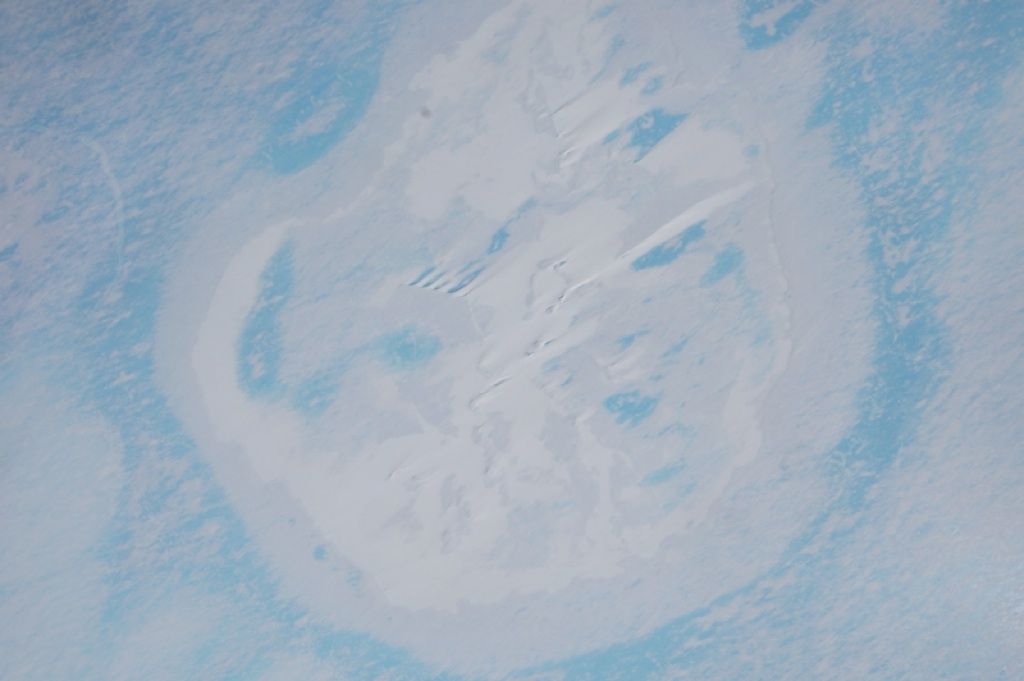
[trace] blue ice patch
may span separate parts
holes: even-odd
[[[688,342],[688,338],[684,337],[672,345],[663,353],[662,357],[669,357],[677,354],[684,349]]]
[[[467,273],[454,285],[447,290],[447,293],[453,294],[460,291],[470,284],[486,269],[482,266]]]
[[[610,413],[614,415],[617,424],[636,425],[650,417],[660,400],[652,396],[644,395],[637,391],[628,391],[614,394],[606,398],[603,403],[604,408]]]
[[[422,366],[431,360],[440,350],[442,345],[439,339],[432,335],[418,331],[411,326],[380,338],[376,343],[377,350],[382,360],[390,367],[397,370],[409,370]]]
[[[620,80],[620,86],[625,86],[634,82],[651,66],[651,62],[644,62],[626,70]]]
[[[324,412],[331,405],[338,393],[339,383],[338,371],[324,371],[316,374],[300,383],[295,389],[291,399],[292,405],[294,409],[308,416],[317,416]]]
[[[671,114],[660,108],[654,108],[636,119],[627,126],[627,131],[631,134],[627,146],[637,150],[636,161],[640,160],[644,157],[682,122],[687,118],[687,114]]]
[[[685,229],[680,235],[653,248],[633,261],[631,267],[636,271],[652,268],[665,266],[671,263],[684,253],[689,246],[705,236],[704,225],[706,221],[701,221]]]
[[[714,285],[738,269],[742,264],[744,259],[743,252],[737,246],[730,244],[716,255],[715,259],[712,265],[702,277],[700,281],[701,286],[706,287]]]
[[[638,338],[646,334],[648,331],[640,331],[623,336],[617,339],[617,343],[622,350],[627,349],[633,345]]]
[[[812,13],[821,0],[799,0],[787,11],[770,25],[763,23],[756,23],[757,19],[763,13],[773,11],[783,0],[748,0],[742,10],[743,19],[739,27],[742,36],[748,50],[760,50],[771,46],[792,35]]]
[[[360,56],[349,68],[338,64],[321,66],[304,73],[300,71],[283,89],[290,90],[291,100],[278,111],[271,124],[269,134],[261,152],[277,174],[289,174],[302,170],[321,158],[347,135],[363,117],[378,86],[379,55],[372,52]]]
[[[646,476],[640,481],[640,485],[645,486],[652,486],[662,484],[670,480],[683,470],[683,464],[676,463],[662,467],[652,472]]]
[[[416,278],[409,283],[409,286],[416,286],[420,284],[430,275],[435,271],[435,266],[429,266],[422,271]]]
[[[293,282],[293,248],[290,242],[283,245],[271,258],[260,277],[260,293],[247,318],[238,342],[237,373],[239,384],[250,395],[268,397],[275,396],[283,390],[280,374],[283,350],[283,331],[280,319],[280,314],[291,294]]]
[[[641,91],[641,94],[648,95],[653,94],[660,90],[663,86],[664,80],[662,76],[654,76],[647,81]]]
[[[516,210],[512,217],[507,220],[493,235],[487,250],[486,254],[491,255],[500,251],[505,247],[511,235],[509,227],[521,218],[536,205],[536,200],[531,197],[523,202]]]
[[[503,226],[495,232],[488,247],[487,252],[489,254],[495,253],[503,249],[507,242],[510,234],[507,228]]]

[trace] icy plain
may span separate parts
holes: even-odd
[[[1024,5],[1015,1],[962,3],[790,0],[592,3],[586,0],[425,2],[88,5],[0,2],[0,406],[0,677],[15,679],[1011,679],[1024,677],[1024,232]]]

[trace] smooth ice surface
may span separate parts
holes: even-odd
[[[1024,362],[1024,192],[1024,4],[754,0],[662,3],[517,0],[220,4],[138,0],[118,6],[0,2],[0,620],[0,679],[851,679],[1024,678]]]

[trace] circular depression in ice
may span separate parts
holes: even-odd
[[[433,60],[413,80],[427,98],[414,106],[365,184],[343,204],[255,228],[239,239],[237,225],[266,216],[242,199],[194,237],[185,266],[172,275],[162,321],[161,366],[171,400],[287,584],[320,616],[415,647],[424,658],[500,666],[620,640],[740,587],[771,566],[823,502],[825,486],[809,461],[835,441],[849,417],[867,342],[856,244],[815,228],[815,212],[837,205],[825,192],[812,203],[786,185],[820,169],[769,145],[757,126],[737,120],[724,125],[678,101],[602,75],[602,55],[566,54],[572,69],[519,68],[558,8],[520,17],[498,14],[455,54]],[[504,24],[515,25],[505,49],[522,57],[502,65],[478,57]],[[483,120],[468,130],[457,119],[474,110]]]

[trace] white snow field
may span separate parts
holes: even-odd
[[[754,0],[731,2],[432,1],[237,5],[129,3],[123,8],[0,3],[0,102],[0,453],[0,677],[15,679],[856,679],[1015,678],[1024,676],[1024,484],[1021,410],[1024,274],[1019,185],[1024,175],[1024,5]]]

